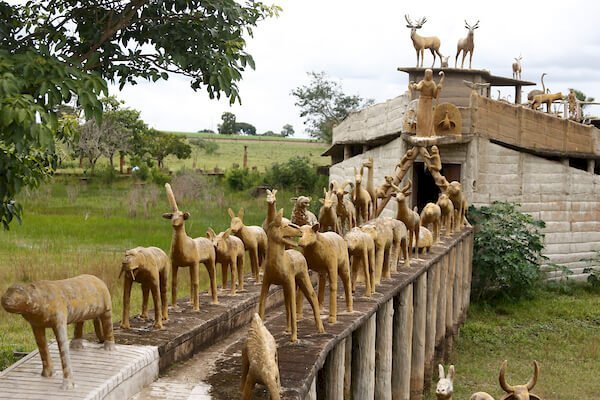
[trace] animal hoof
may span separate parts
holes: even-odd
[[[61,389],[65,390],[69,390],[74,388],[75,386],[75,384],[73,380],[69,379],[64,379],[61,386]]]
[[[164,329],[164,327],[162,323],[155,323],[153,326],[154,329],[160,329],[158,330]]]
[[[83,341],[82,339],[72,339],[70,345],[70,349],[75,350],[80,350],[84,348]]]
[[[114,342],[110,341],[105,341],[104,344],[104,350],[108,351],[112,351],[116,350],[116,346]]]
[[[336,323],[336,317],[329,317],[328,320],[329,323],[332,324]]]
[[[128,323],[121,323],[120,326],[123,329],[130,329],[130,324]]]
[[[140,314],[139,317],[141,319],[148,319],[148,315],[146,314]]]
[[[43,369],[41,375],[44,377],[51,377],[53,374],[53,369],[51,368],[47,368],[49,369]]]

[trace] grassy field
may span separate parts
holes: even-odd
[[[300,138],[276,136],[265,136],[257,135],[253,136],[249,135],[226,135],[204,132],[189,132],[169,131],[165,131],[166,133],[170,133],[191,138],[213,139],[218,141],[221,140],[231,140],[254,141],[263,141],[268,142],[272,141],[297,142],[318,143],[317,139]]]
[[[540,363],[540,376],[533,392],[544,399],[553,400],[598,399],[600,391],[600,382],[597,378],[600,371],[600,294],[589,292],[580,287],[568,295],[546,290],[541,290],[535,299],[514,304],[505,304],[495,307],[472,305],[466,323],[462,328],[451,361],[456,367],[454,387],[455,399],[468,399],[471,394],[478,391],[485,391],[499,399],[503,393],[498,384],[499,369],[503,360],[508,359],[507,382],[513,385],[526,383],[533,373],[532,359]],[[436,395],[431,392],[427,399],[434,400]]]

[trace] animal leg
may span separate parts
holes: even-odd
[[[159,273],[160,296],[162,311],[162,320],[168,320],[168,305],[167,292],[168,272],[168,268],[164,267],[166,268]]]
[[[246,378],[242,394],[242,400],[252,400],[253,396],[252,395],[253,389],[256,382],[256,380],[252,373],[249,373]]]
[[[435,52],[433,48],[430,49],[430,50],[433,57],[433,59],[432,68],[433,68],[435,64],[436,56]]]
[[[325,273],[321,273],[319,274],[318,295],[318,299],[320,307],[323,307],[324,298],[326,281],[326,275]]]
[[[103,333],[104,343],[104,350],[112,351],[116,349],[115,344],[112,321],[112,314],[111,310],[108,310],[99,317],[101,324]]]
[[[132,282],[131,278],[125,275],[124,281],[123,298],[123,311],[122,320],[120,326],[124,329],[129,329],[130,327],[129,317],[130,307],[130,295],[132,286]]]
[[[458,50],[456,54],[455,61],[455,67],[453,68],[457,68],[457,60],[460,53],[460,50]]]
[[[375,276],[376,262],[375,251],[374,246],[373,248],[368,250],[368,268],[370,277],[369,281],[370,285],[371,294],[375,292],[376,288],[375,287]]]
[[[101,322],[99,318],[94,318],[93,321],[94,330],[99,343],[104,343],[105,339],[104,338],[104,333],[103,331]]]
[[[172,273],[171,294],[171,303],[174,308],[177,308],[177,282],[178,266],[174,265],[172,265]]]
[[[376,285],[380,284],[382,271],[383,268],[384,250],[383,246],[376,246],[376,250],[375,257],[376,257],[374,278],[373,283],[374,281],[373,288]]]
[[[371,289],[371,282],[369,268],[369,254],[368,250],[364,247],[362,256],[360,257],[362,266],[362,269],[364,273],[365,279],[365,296],[370,297],[372,296]]]
[[[155,315],[154,328],[159,329],[163,329],[162,319],[163,321],[162,313],[162,309],[161,301],[159,293],[159,277],[154,275],[154,278],[150,284],[150,288],[152,295],[154,307]]]
[[[244,255],[241,255],[243,256],[237,258],[237,267],[238,285],[240,290],[244,290]]]
[[[197,262],[190,266],[190,275],[191,297],[191,301],[193,305],[193,311],[199,311],[199,292],[198,294],[199,288],[199,263]]]
[[[420,67],[419,63],[420,51],[419,49],[416,49],[417,61],[416,67],[418,68]]]
[[[420,51],[421,57],[420,63],[420,67],[423,67],[424,59],[424,49],[423,47]]]
[[[351,256],[352,259],[351,264],[352,271],[351,278],[351,283],[352,293],[355,293],[356,283],[358,271],[358,267],[360,267],[360,260],[359,258],[355,256]]]
[[[279,386],[276,381],[275,379],[276,378],[269,375],[269,379],[265,382],[265,386],[268,388],[270,396],[270,400],[279,400],[281,399],[279,391]]]
[[[246,346],[242,349],[241,364],[241,382],[240,391],[243,392],[245,385],[245,384],[249,369],[249,361],[247,352],[247,348]]]
[[[150,289],[146,283],[142,284],[142,297],[143,295],[142,302],[142,311],[139,318],[146,319],[148,318],[148,301]]]
[[[259,316],[260,316],[262,320],[264,320],[265,310],[266,300],[269,290],[270,285],[270,281],[267,278],[263,277],[263,279],[260,296],[259,301]]]
[[[470,58],[469,59],[469,69],[471,69],[472,62],[473,50],[471,50],[469,54]]]
[[[78,350],[83,349],[83,338],[82,340],[83,332],[83,326],[84,322],[80,320],[80,322],[75,323],[74,336],[70,343],[70,349],[76,349]]]
[[[41,375],[44,377],[49,377],[53,375],[53,369],[52,360],[50,356],[46,338],[45,329],[44,327],[36,327],[32,326],[33,333],[36,341],[42,362],[43,367]]]
[[[295,291],[295,284],[294,280],[289,280],[283,284],[284,296],[284,301],[289,304],[291,324],[291,342],[297,342],[297,325],[296,314]]]
[[[205,262],[205,266],[209,275],[211,291],[212,300],[212,304],[218,304],[217,289],[216,276],[216,272],[215,261],[211,258],[210,258]]]
[[[338,273],[342,281],[344,287],[346,304],[346,308],[347,312],[353,312],[353,300],[350,283],[350,275],[349,262],[347,256],[343,261],[342,267],[338,269]],[[368,282],[369,278],[365,273],[365,282]],[[336,284],[337,287],[337,281]]]
[[[337,320],[337,297],[338,275],[338,271],[336,266],[333,266],[330,270],[328,275],[329,279],[330,288],[329,299],[329,323],[335,323]]]
[[[290,302],[287,301],[287,298],[284,297],[284,302],[286,314],[286,328],[285,332],[288,334],[291,333],[291,309]]]
[[[420,233],[420,224],[419,222],[416,226],[415,233],[415,241],[417,252],[416,251],[417,256],[416,259],[419,259],[418,254],[418,241]]]
[[[300,290],[298,290],[298,286],[296,283],[296,313],[297,321],[299,321],[303,319],[303,292]]]
[[[320,309],[318,300],[311,283],[308,273],[305,270],[296,280],[299,287],[302,292],[309,302],[312,308],[315,322],[317,329],[319,333],[323,333],[324,329],[323,324],[320,318]]]
[[[401,249],[403,254],[404,264],[406,268],[410,267],[410,253],[408,245],[408,240],[406,237],[401,239]]]
[[[52,327],[57,340],[59,349],[63,373],[63,379],[62,388],[64,390],[73,388],[75,385],[73,381],[68,343],[67,327],[66,320],[55,322],[55,326]]]
[[[228,273],[227,264],[223,262],[221,263],[222,279],[222,288],[223,290],[226,289],[226,286],[228,278]]]
[[[251,269],[252,275],[256,281],[258,281],[258,277],[259,273],[258,274],[259,266],[259,259],[258,250],[256,247],[255,249],[251,249],[249,253],[250,257],[251,265]]]
[[[461,69],[464,68],[464,63],[466,56],[466,51],[463,51],[462,56]]]
[[[237,291],[238,281],[237,259],[237,258],[235,257],[227,263],[228,267],[231,268],[232,277],[231,278],[231,295],[235,295]]]
[[[382,271],[381,278],[384,279],[388,279],[391,277],[390,272],[390,261],[393,244],[388,247],[390,248],[384,249],[383,258]]]

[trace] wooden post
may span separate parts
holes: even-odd
[[[439,362],[443,360],[444,354],[444,343],[446,331],[446,317],[447,285],[448,268],[449,268],[450,251],[447,251],[440,262],[440,275],[439,280],[440,280],[438,300],[438,306],[436,318],[436,360]]]
[[[456,264],[454,284],[453,297],[453,323],[454,329],[453,333],[455,336],[458,332],[458,328],[462,315],[462,310],[461,308],[463,303],[462,298],[462,277],[464,268],[463,261],[463,240],[455,244],[456,251]]]
[[[467,271],[465,282],[466,282],[465,299],[465,318],[469,307],[470,301],[470,297],[472,278],[473,258],[474,234],[472,231],[467,240],[467,260],[466,264],[468,273]]]
[[[446,362],[450,352],[452,351],[453,345],[453,299],[454,279],[456,268],[456,247],[454,246],[450,251],[447,277],[446,282],[446,312],[445,323],[446,327],[445,332],[446,339],[444,355]]]
[[[353,399],[373,399],[375,387],[375,345],[376,323],[376,316],[374,313],[364,324],[353,333],[352,370],[352,381],[351,383]]]
[[[345,338],[345,358],[344,362],[345,366],[344,383],[344,399],[350,399],[351,393],[351,388],[352,366],[352,335],[350,335]]]
[[[516,85],[515,88],[515,104],[520,105],[521,103],[521,98],[522,86],[520,85]]]
[[[393,330],[392,373],[392,400],[410,400],[410,385],[412,350],[413,307],[413,285],[411,284],[402,289],[399,295],[394,299]]]
[[[392,299],[382,304],[377,312],[376,341],[375,376],[375,399],[388,400],[392,400],[391,385],[392,378],[393,324],[393,316],[394,312],[393,301]]]
[[[414,288],[414,296],[413,300],[414,306],[413,332],[412,341],[412,359],[411,363],[410,396],[410,400],[419,400],[423,399],[425,351],[426,322],[427,300],[427,273],[422,273],[413,284]]]
[[[321,371],[319,371],[318,397],[323,399],[340,400],[344,400],[344,381],[345,369],[344,365],[345,353],[345,340],[342,340],[330,351]]]
[[[243,162],[243,169],[247,169],[248,167],[248,146],[246,145],[244,145]]]
[[[307,394],[305,398],[305,400],[317,400],[316,381],[317,380],[316,377],[314,378],[308,393]]]
[[[433,371],[433,363],[436,340],[437,311],[438,305],[439,280],[441,264],[438,262],[432,266],[427,273],[427,305],[426,328],[425,357],[424,383],[427,390],[431,382]]]

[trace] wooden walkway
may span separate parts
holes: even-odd
[[[41,376],[42,366],[38,350],[32,352],[19,361],[0,373],[0,399],[38,400],[69,399],[125,399],[136,393],[146,385],[154,381],[158,376],[159,353],[156,346],[143,346],[117,345],[116,351],[109,352],[103,349],[103,345],[86,341],[84,350],[70,350],[71,360],[75,384],[75,388],[68,390],[62,390],[61,386],[63,378],[61,364],[57,345],[54,341],[49,347],[54,367],[54,375],[48,379]]]

